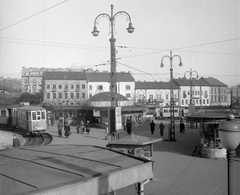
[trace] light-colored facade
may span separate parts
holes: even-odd
[[[41,93],[42,89],[42,72],[34,71],[32,71],[27,73],[23,75],[22,76],[22,93],[26,93],[25,92],[34,94],[37,93]]]
[[[165,106],[170,105],[170,82],[136,82],[135,85],[135,102],[137,103],[141,103],[145,104],[150,103],[150,104],[155,103],[159,104],[161,106]],[[177,105],[179,105],[179,98],[180,88],[173,83],[173,91],[175,103]]]
[[[88,98],[90,98],[95,95],[102,92],[109,92],[110,90],[110,73],[108,72],[87,72],[88,88]],[[118,93],[128,98],[129,100],[133,100],[134,98],[135,81],[131,74],[127,72],[119,72],[121,73],[116,73],[116,77],[117,93]]]
[[[43,77],[43,84],[44,88],[43,93],[43,103],[51,105],[84,105],[87,99],[88,95],[88,90],[86,74],[85,72],[44,72]]]
[[[210,88],[210,106],[227,106],[231,104],[230,96],[229,93],[229,89],[227,85],[216,79],[212,77],[208,77],[210,78],[200,78],[203,80],[208,83],[208,84]]]
[[[210,87],[208,83],[201,79],[198,80],[194,79],[191,80],[186,78],[177,78],[179,79],[174,79],[174,81],[178,86],[179,84],[180,90],[181,92],[179,97],[180,105],[180,106],[184,107],[188,107],[191,101],[191,92],[192,94],[192,104],[196,106],[209,106],[210,104]]]

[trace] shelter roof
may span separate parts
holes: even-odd
[[[171,87],[171,83],[169,82],[145,82],[147,81],[142,82],[138,81],[139,82],[135,82],[135,89],[170,89]],[[177,86],[174,82],[172,88],[175,89],[180,89],[179,86]]]
[[[108,142],[108,146],[113,145],[145,145],[160,141],[163,139],[159,138],[153,138],[147,137],[136,135],[132,133],[133,134],[129,135],[117,140]]]
[[[64,71],[47,71],[43,73],[43,75],[44,79],[49,80],[87,80],[86,72],[83,71],[79,72],[72,72],[68,71],[70,72]]]
[[[68,145],[49,145],[47,146],[16,148],[5,150],[0,150],[0,157],[1,158],[0,165],[1,173],[0,177],[1,185],[1,194],[8,195],[26,195],[67,194],[90,194],[92,195],[107,194],[113,191],[144,181],[144,180],[153,178],[153,162],[145,159],[122,153],[106,148],[94,146]]]
[[[101,92],[103,93],[99,93],[95,95],[88,99],[88,102],[97,101],[111,101],[111,92]],[[128,98],[127,98],[124,96],[120,94],[117,94],[117,97],[118,101],[129,101]]]
[[[110,76],[110,72],[86,72],[87,78],[89,82],[110,82],[111,80]],[[131,74],[127,72],[117,72],[116,75],[116,81],[119,82],[135,82],[135,80]]]

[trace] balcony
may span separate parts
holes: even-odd
[[[75,91],[78,92],[80,91],[80,88],[76,88]]]
[[[68,88],[64,88],[64,92],[67,92],[68,90]]]
[[[52,92],[56,92],[56,88],[54,88],[53,87]]]

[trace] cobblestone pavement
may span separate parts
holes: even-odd
[[[179,133],[178,123],[176,121],[176,141],[172,142],[166,141],[161,141],[154,144],[155,178],[145,185],[145,195],[190,195],[227,195],[227,160],[223,159],[209,159],[197,157],[191,155],[194,149],[195,144],[199,142],[199,129],[191,129],[187,126],[185,135]],[[68,138],[59,138],[57,134],[57,128],[55,124],[53,127],[50,127],[49,131],[54,137],[52,144],[71,144],[96,145],[105,147],[107,143],[105,139],[106,134],[104,129],[96,129],[92,128],[90,134],[77,134],[75,128],[71,127],[72,135]],[[150,132],[149,122],[146,123],[137,127],[134,126],[132,132],[137,135],[159,138],[160,136],[158,125],[160,121],[156,121],[155,133],[152,135]],[[240,194],[240,151],[238,147],[237,152],[237,156],[234,160],[233,168],[234,170],[234,194]],[[132,186],[127,189],[122,190],[119,194],[136,194],[135,186]],[[120,137],[127,135],[125,132],[120,133]],[[165,134],[163,138],[164,140],[166,135]],[[169,122],[164,121],[165,124]]]

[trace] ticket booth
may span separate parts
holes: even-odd
[[[152,138],[131,134],[120,139],[108,142],[107,147],[116,150],[139,157],[145,158],[151,160],[153,160],[153,145],[154,143],[162,140],[161,138]]]
[[[202,123],[200,131],[200,135],[201,139],[200,141],[203,152],[203,157],[210,158],[226,158],[226,150],[222,145],[219,136],[218,128],[220,123],[220,121],[218,122],[208,122]]]

